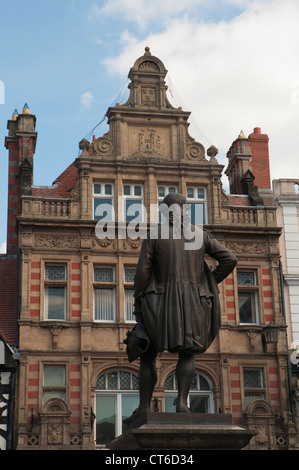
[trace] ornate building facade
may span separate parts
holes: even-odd
[[[167,99],[166,70],[161,60],[151,54],[147,47],[144,55],[137,59],[130,71],[129,100],[124,104],[109,108],[107,112],[109,131],[103,136],[79,142],[80,156],[48,187],[33,186],[33,166],[36,138],[36,119],[27,107],[8,122],[9,133],[6,139],[10,166],[7,254],[19,260],[18,350],[20,355],[16,382],[15,449],[86,449],[103,448],[116,436],[125,431],[122,419],[133,411],[138,403],[138,361],[129,364],[123,340],[133,324],[133,280],[142,239],[128,231],[131,223],[148,224],[149,220],[159,222],[159,204],[170,191],[185,194],[190,205],[193,222],[201,224],[238,256],[238,266],[220,286],[222,313],[220,331],[209,350],[196,358],[197,370],[189,397],[191,412],[232,413],[234,423],[259,431],[248,446],[253,449],[291,448],[297,445],[290,400],[285,318],[283,314],[280,269],[279,239],[281,232],[276,220],[276,211],[270,185],[268,139],[257,127],[247,139],[242,132],[229,149],[227,172],[230,184],[230,196],[223,191],[221,178],[224,167],[217,162],[217,147],[206,148],[188,134],[190,112],[173,107]],[[175,357],[165,351],[158,358],[158,380],[152,404],[152,411],[174,411],[176,398]],[[270,322],[277,327],[278,340],[267,344],[265,328]],[[207,260],[212,269],[214,260]]]

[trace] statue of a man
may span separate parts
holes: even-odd
[[[149,338],[149,347],[140,357],[139,378],[139,390],[140,400],[139,407],[123,422],[128,424],[141,414],[149,411],[151,399],[157,379],[156,362],[157,353],[165,351],[179,354],[176,369],[178,387],[177,412],[189,412],[187,398],[195,372],[195,355],[206,351],[214,339],[220,327],[220,309],[218,284],[229,275],[237,264],[236,256],[203,229],[186,222],[185,214],[187,202],[183,195],[175,193],[166,196],[163,202],[169,211],[168,237],[163,230],[163,224],[159,225],[155,237],[150,231],[143,242],[135,276],[134,287],[136,326],[142,324]],[[204,259],[206,254],[217,260],[218,264],[214,271],[210,270]],[[196,243],[190,248],[190,232],[187,228],[191,226]],[[174,206],[179,211],[173,211]]]

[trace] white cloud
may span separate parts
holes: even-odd
[[[94,98],[91,92],[86,92],[81,95],[81,104],[84,109],[90,109],[91,104]]]
[[[0,253],[5,254],[6,252],[6,242],[4,242],[0,244]]]
[[[126,21],[133,22],[143,29],[147,27],[149,23],[153,21],[164,22],[168,20],[169,18],[177,16],[187,11],[191,12],[193,8],[197,8],[201,5],[205,5],[206,1],[204,0],[184,0],[183,2],[179,2],[176,0],[151,0],[150,2],[147,0],[110,0],[103,4],[100,1],[101,7],[96,3],[92,4],[89,15],[89,18],[101,17],[114,17],[116,16],[122,18]],[[210,0],[210,3],[214,4],[216,0]]]
[[[192,120],[197,125],[190,125],[190,134],[197,139],[203,141],[203,134],[207,135],[205,145],[212,143],[217,146],[222,156],[218,159],[226,165],[226,151],[242,129],[247,136],[256,127],[261,127],[263,132],[269,134],[269,141],[272,178],[294,177],[294,159],[296,155],[299,114],[299,104],[294,97],[299,97],[298,90],[293,88],[299,79],[299,63],[298,59],[299,43],[298,29],[299,17],[299,3],[295,0],[286,0],[282,2],[276,0],[256,1],[228,0],[229,3],[247,7],[243,13],[228,22],[222,21],[215,23],[204,23],[197,18],[185,15],[171,20],[161,33],[149,34],[141,40],[125,30],[122,35],[123,52],[117,57],[106,61],[106,66],[111,73],[125,75],[138,57],[143,54],[145,46],[150,46],[152,54],[158,56],[164,63],[169,72],[169,76],[184,103],[183,108],[192,112]]]

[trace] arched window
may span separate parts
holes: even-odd
[[[212,386],[211,381],[201,373],[196,372],[190,390],[188,398],[188,406],[192,413],[214,413],[214,404]],[[171,373],[165,380],[165,412],[176,412],[177,390],[177,381],[175,373]]]
[[[133,411],[139,406],[138,377],[131,372],[120,370],[110,370],[98,376],[95,383],[95,402],[96,424],[95,428],[97,445],[105,445],[116,437],[120,435],[126,430],[127,426],[122,423],[123,419],[131,415]]]

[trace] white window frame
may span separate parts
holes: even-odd
[[[93,184],[93,219],[96,220],[101,220],[98,218],[96,218],[95,213],[96,208],[95,207],[95,200],[98,199],[109,199],[111,202],[111,209],[112,207],[111,216],[111,220],[110,219],[110,218],[106,221],[116,221],[115,220],[115,215],[114,194],[114,184],[113,182],[105,181],[94,181]],[[112,188],[112,193],[111,195],[107,194],[106,193],[106,185],[110,185]],[[95,187],[96,185],[100,185],[101,189],[100,193],[96,193],[95,191]]]
[[[46,262],[44,268],[44,319],[50,321],[65,321],[67,314],[67,263],[62,263]],[[49,318],[49,299],[48,290],[52,288],[64,288],[64,307],[63,318]],[[49,279],[46,278],[46,273],[47,267],[55,267],[59,267],[63,266],[65,270],[65,279],[61,280]]]
[[[244,366],[243,369],[243,381],[244,399],[245,407],[246,407],[251,403],[257,399],[266,399],[266,392],[267,392],[265,384],[265,371],[263,367],[256,367]],[[245,386],[245,372],[249,370],[254,371],[258,371],[260,375],[260,380],[261,386],[259,387],[251,387]],[[260,398],[258,398],[248,399],[249,395],[250,394],[254,394]]]
[[[106,388],[104,389],[100,389],[95,386],[95,405],[94,403],[95,414],[97,417],[97,396],[114,397],[115,401],[115,417],[116,415],[115,424],[115,438],[122,434],[123,425],[122,420],[122,396],[136,396],[139,402],[139,389],[119,389],[121,388],[113,389]],[[133,375],[137,378],[137,374],[127,370],[109,370],[105,373],[114,372],[118,374],[118,385],[119,383],[119,372],[128,372]],[[94,439],[95,443],[96,443],[97,435],[96,423],[95,421],[94,432]],[[96,444],[97,448],[102,446],[101,444]],[[107,380],[105,377],[106,383],[107,385]],[[103,374],[99,374],[98,377],[101,375]],[[104,443],[103,447],[105,447]]]
[[[94,264],[93,269],[93,293],[94,309],[93,307],[94,315],[94,321],[102,323],[116,323],[116,288],[117,284],[115,281],[115,265],[104,265]],[[113,313],[113,319],[106,319],[96,318],[96,290],[100,290],[103,289],[112,289],[112,299],[113,305],[112,303]],[[95,280],[95,268],[109,268],[113,269],[113,282],[107,281],[103,281],[103,282]]]
[[[199,225],[204,225],[208,224],[207,207],[207,195],[206,188],[202,186],[195,186],[191,184],[187,184],[186,189],[186,195],[187,203],[191,204],[194,203],[198,203],[203,204],[203,218],[202,224],[196,224]],[[198,194],[198,190],[203,190],[204,194],[203,198],[196,197],[192,197],[188,196],[188,189],[193,189],[193,191],[197,194]],[[190,213],[190,218],[191,216],[191,211]],[[191,223],[195,223],[193,222],[191,221]]]
[[[190,396],[198,396],[207,397],[208,399],[208,410],[207,414],[212,413],[214,413],[214,401],[213,386],[211,381],[205,374],[200,371],[196,371],[195,375],[197,376],[197,383],[199,380],[199,376],[202,376],[208,383],[210,387],[210,390],[192,390],[190,389],[187,400],[187,405],[189,408],[190,404]],[[166,395],[168,397],[173,396],[173,398],[177,398],[177,390],[175,387],[175,372],[169,374],[165,380],[170,376],[172,376],[172,377],[174,388],[173,390],[168,390],[164,389],[165,397],[166,399]],[[165,404],[165,399],[164,402],[164,406],[166,409]]]
[[[239,324],[242,325],[259,325],[260,323],[259,306],[258,302],[258,298],[259,286],[257,280],[257,273],[255,269],[238,268],[237,271],[237,279],[238,301],[238,312]],[[241,322],[240,314],[239,295],[241,293],[248,293],[253,294],[254,298],[254,300],[253,298],[255,313],[254,311],[255,317],[255,321],[249,322]],[[254,284],[252,285],[243,284],[243,285],[238,283],[238,273],[241,273],[239,272],[244,272],[253,273],[254,275]]]
[[[64,399],[66,402],[66,398],[67,386],[66,388],[67,379],[66,375],[67,373],[65,364],[56,364],[50,363],[52,364],[44,364],[43,367],[43,377],[42,375],[43,384],[42,399],[44,404],[48,399],[55,398],[60,398]],[[45,370],[51,368],[59,368],[63,370],[64,370],[64,384],[62,385],[45,385]],[[45,399],[45,394],[48,392],[53,392],[54,394],[54,395],[46,400]],[[64,398],[61,397],[61,392],[63,393],[64,397]],[[57,396],[56,397],[54,392],[58,392]]]
[[[132,200],[136,200],[136,204],[140,203],[141,207],[141,220],[138,221],[135,219],[132,220],[137,223],[141,223],[145,222],[144,200],[144,185],[141,183],[123,183],[123,204],[122,211],[123,209],[123,214],[122,218],[124,222],[128,223],[131,221],[127,221],[127,210],[126,205],[127,201]],[[136,186],[141,188],[141,196],[135,196],[134,191]],[[129,195],[125,195],[125,186],[131,187],[130,188],[130,193]]]

